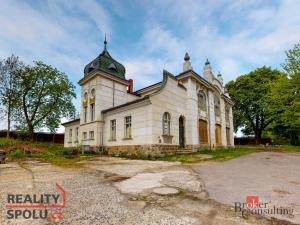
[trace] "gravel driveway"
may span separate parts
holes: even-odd
[[[11,162],[0,166],[0,224],[24,224],[28,225],[53,224],[64,224],[81,225],[85,224],[102,225],[125,225],[158,224],[182,225],[187,224],[202,225],[281,225],[290,223],[254,216],[252,215],[246,219],[234,212],[233,208],[208,198],[201,177],[188,166],[184,166],[176,163],[130,160],[105,157],[83,162],[83,168],[64,168],[36,161],[26,161],[21,163]],[[60,193],[55,186],[56,182],[66,190],[66,207],[60,210],[54,210],[54,212],[63,212],[63,218],[59,223],[52,222],[49,216],[45,219],[7,219],[7,194],[31,194]],[[206,171],[213,170],[224,163],[210,165],[213,167],[195,167],[197,171],[201,172],[207,181]],[[226,183],[231,179],[222,179]],[[211,188],[209,181],[206,185]],[[296,182],[296,178],[289,181]]]

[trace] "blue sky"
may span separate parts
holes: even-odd
[[[126,66],[126,79],[133,78],[135,90],[162,80],[162,70],[166,69],[175,74],[182,72],[182,65],[185,52],[189,52],[193,68],[197,73],[202,73],[204,62],[208,57],[215,73],[222,72],[225,83],[258,67],[265,65],[278,69],[285,58],[284,51],[291,48],[295,44],[300,42],[300,0],[216,0],[205,1],[187,0],[178,1],[164,0],[123,1],[112,0],[106,1],[86,0],[82,1],[74,0],[12,1],[1,0],[0,11],[0,58],[8,57],[13,53],[29,64],[34,60],[41,60],[65,72],[76,86],[79,95],[78,81],[83,75],[83,67],[103,50],[103,39],[106,32],[108,37],[108,49],[113,57]],[[73,102],[79,107],[79,98]]]

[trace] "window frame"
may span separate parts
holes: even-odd
[[[84,114],[83,112],[84,116],[84,123],[87,123],[87,106],[85,106],[84,109]]]
[[[78,142],[79,131],[79,127],[76,127],[75,130],[75,141]]]
[[[94,131],[89,131],[89,140],[94,140]]]
[[[82,132],[83,140],[87,140],[87,132]]]
[[[165,112],[163,113],[162,122],[162,133],[163,135],[167,135],[170,136],[171,134],[171,116],[169,112]]]
[[[197,96],[198,100],[197,104],[198,102],[198,109],[200,109],[202,111],[207,112],[207,99],[206,95],[204,91],[200,90],[199,92],[198,90]],[[200,99],[201,99],[200,96],[204,98],[203,99],[204,102],[201,102]]]
[[[69,130],[69,142],[72,142],[72,132],[73,132],[71,127]]]
[[[95,104],[93,103],[94,104],[90,104],[90,113],[91,119],[90,117],[91,121],[91,122],[95,120]]]
[[[116,139],[116,119],[112,119],[111,121],[110,119],[110,139],[111,141],[115,141]]]
[[[130,115],[126,116],[124,118],[124,139],[132,139],[132,116]],[[129,128],[129,133],[127,129],[127,128],[127,124]],[[130,120],[128,123],[127,118],[130,118]]]

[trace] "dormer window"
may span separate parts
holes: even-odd
[[[113,63],[111,63],[108,67],[108,69],[113,71],[117,71],[116,65]]]

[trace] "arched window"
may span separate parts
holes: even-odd
[[[206,97],[203,91],[199,91],[198,94],[198,108],[203,111],[207,111],[206,101]]]
[[[91,94],[93,98],[95,95],[95,90],[94,87],[91,91]]]
[[[85,124],[87,121],[87,106],[88,96],[87,91],[84,95],[83,106],[84,121]]]
[[[91,91],[90,106],[90,120],[93,121],[94,121],[95,117],[95,91],[94,87]]]
[[[221,115],[220,104],[220,96],[216,94],[214,96],[214,104],[215,114],[216,116],[220,116]]]
[[[170,135],[170,127],[171,117],[169,113],[167,112],[166,111],[163,115],[162,126],[163,124],[163,135]]]
[[[227,104],[225,107],[225,120],[228,124],[229,122],[229,120],[230,108]]]

